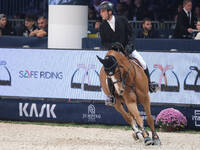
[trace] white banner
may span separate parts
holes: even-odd
[[[30,49],[0,49],[0,96],[13,96],[24,97],[47,98],[79,99],[88,100],[104,100],[105,96],[100,88],[99,76],[98,76],[101,66],[102,66],[97,59],[96,56],[104,57],[107,51],[95,51],[73,50],[48,50],[40,49],[42,50]],[[141,54],[147,62],[151,75],[151,80],[158,82],[162,90],[156,93],[150,94],[152,102],[167,103],[196,104],[200,104],[200,53],[169,53],[147,52],[141,52]]]
[[[152,81],[156,81],[161,87],[161,91],[153,94],[149,94],[151,95],[151,101],[155,102],[164,103],[171,103],[194,104],[200,104],[200,53],[163,53],[153,52],[149,53],[145,52],[147,53],[142,53],[142,54],[147,62],[149,69],[151,73],[151,79]]]

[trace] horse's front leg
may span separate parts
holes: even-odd
[[[136,123],[131,114],[126,112],[121,102],[122,98],[118,97],[116,97],[116,105],[115,103],[114,107],[120,114],[121,112],[121,114],[126,122],[132,127],[133,133],[133,138],[136,140],[140,139],[141,141],[143,138],[143,137],[140,130],[138,128]]]
[[[141,129],[142,130],[142,134],[144,138],[144,141],[145,145],[149,145],[152,144],[152,141],[148,134],[148,132],[144,129],[144,125],[142,117],[140,115],[139,111],[137,107],[136,94],[134,92],[130,92],[128,93],[124,93],[123,98],[125,99],[125,103],[126,103],[128,109],[132,116],[134,116],[137,122],[137,123]]]

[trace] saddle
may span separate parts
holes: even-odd
[[[114,42],[116,43],[112,43],[111,49],[118,52],[122,54],[129,59],[130,62],[135,64],[143,69],[143,68],[140,62],[138,62],[140,61],[130,55],[130,53],[128,53],[128,49],[127,51],[122,44],[118,42]]]
[[[136,64],[139,68],[140,66],[142,70],[143,68],[141,64],[138,59],[135,58],[131,56],[131,57],[128,58],[131,63],[134,64]]]

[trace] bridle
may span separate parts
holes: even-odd
[[[116,72],[114,71],[110,74],[111,73],[107,73],[109,71],[106,71],[107,76],[108,78],[112,78],[110,77],[117,73],[119,73],[120,77],[117,81],[111,83],[114,85],[121,82],[122,84],[122,88],[124,89],[126,85],[126,80],[129,74],[130,71],[130,67],[127,72],[126,71],[123,79],[122,74],[122,72],[121,74],[120,68],[124,68],[124,67],[120,65],[119,66],[117,62],[116,66],[115,66],[112,68],[110,68],[110,70],[113,69],[116,70],[117,67],[117,71]]]

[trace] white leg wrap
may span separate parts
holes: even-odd
[[[132,57],[136,58],[141,64],[144,70],[147,68],[147,65],[143,58],[137,51],[138,50],[134,50],[131,55],[132,55]]]
[[[142,131],[140,131],[136,125],[132,125],[133,133],[135,135],[136,141],[138,138],[141,142],[143,139]]]
[[[139,130],[135,125],[132,125],[132,129],[136,132],[140,131]]]
[[[140,131],[139,130],[136,123],[135,119],[134,118],[132,125],[132,129],[136,132]]]

